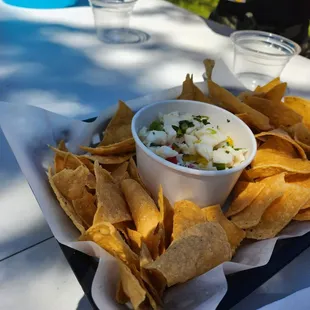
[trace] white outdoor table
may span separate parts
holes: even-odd
[[[195,82],[202,80],[203,67],[202,60],[207,57],[223,58],[230,68],[232,64],[232,49],[228,36],[231,30],[225,27],[203,19],[164,1],[156,0],[138,0],[132,19],[132,26],[149,34],[151,38],[143,44],[120,46],[106,45],[96,39],[91,9],[87,4],[72,8],[49,10],[22,9],[6,5],[0,1],[0,100],[22,104],[31,104],[70,117],[85,119],[95,116],[107,107],[116,103],[118,99],[126,100],[182,84],[186,73],[193,73]],[[34,309],[76,309],[83,292],[56,244],[54,239],[1,131],[0,134],[0,203],[1,207],[0,226],[0,309]],[[246,307],[241,303],[233,309],[255,309],[310,285],[307,268],[310,255],[310,250],[304,253],[268,282],[245,300]],[[295,92],[309,96],[310,84],[310,61],[299,56],[291,60],[281,76]],[[224,72],[218,75],[218,82],[229,87],[230,81]],[[82,301],[78,309],[89,309],[87,302]]]

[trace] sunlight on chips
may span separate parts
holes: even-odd
[[[174,206],[173,229],[172,239],[177,240],[184,231],[197,224],[204,223],[206,220],[201,208],[192,202],[187,200],[182,200],[184,201],[180,201],[176,202]]]
[[[113,144],[112,144],[105,146],[101,146],[93,148],[92,147],[80,146],[81,149],[95,155],[112,155],[133,152],[135,149],[135,142],[133,138],[129,138]]]
[[[73,207],[77,215],[80,217],[84,224],[85,228],[89,228],[93,223],[93,219],[97,208],[95,204],[96,198],[85,190],[84,191],[83,196],[80,198],[72,201]]]
[[[293,145],[296,150],[299,154],[301,159],[307,159],[307,155],[305,153],[303,149],[296,141],[292,139],[288,133],[282,129],[278,128],[271,131],[266,132],[262,132],[254,136],[258,139],[265,141],[267,140],[268,136],[275,136],[288,142]]]
[[[286,91],[287,85],[287,83],[281,83],[275,86],[271,89],[266,92],[264,97],[269,100],[276,104],[281,102],[282,99]]]
[[[245,237],[245,231],[237,227],[234,223],[227,219],[223,213],[221,208],[220,205],[213,205],[215,206],[211,206],[203,208],[202,210],[208,222],[215,222],[221,225],[221,226],[225,231],[232,250],[232,254],[234,254],[237,248]]]
[[[128,173],[127,172],[128,166],[128,162],[125,162],[122,164],[117,168],[113,171],[112,171],[111,175],[113,178],[115,183],[119,183],[124,179],[129,177]]]
[[[293,110],[289,108],[280,102],[273,102],[270,100],[253,96],[251,97],[247,97],[245,101],[248,107],[250,107],[261,113],[269,118],[271,124],[277,127],[283,126],[286,127],[291,126],[298,123],[302,121],[302,117]],[[263,128],[259,128],[263,130]]]
[[[266,209],[278,198],[282,196],[285,192],[286,188],[286,184],[284,178],[284,173],[261,180],[260,183],[264,184],[265,186],[258,196],[254,200],[250,205],[240,212],[232,217],[231,219],[234,224],[243,229],[252,227],[257,225]]]
[[[105,131],[103,141],[98,146],[105,146],[120,142],[127,139],[132,138],[131,127],[131,122],[134,114],[130,108],[122,101],[120,100],[118,104],[118,109],[110,122],[107,127]]]
[[[292,133],[296,142],[304,149],[306,153],[310,154],[310,130],[305,124],[301,123],[294,125],[290,130]]]
[[[287,184],[287,188],[283,196],[275,200],[267,209],[264,213],[258,225],[246,231],[246,237],[252,239],[263,239],[275,237],[296,215],[299,211],[306,201],[310,199],[310,189],[299,186],[293,183],[289,183],[291,184]]]
[[[113,256],[118,258],[129,266],[139,266],[139,259],[137,255],[133,252],[123,239],[120,234],[113,225],[107,222],[102,222],[99,224],[93,225],[80,237],[79,241],[93,241]]]
[[[255,93],[262,93],[260,92],[266,93],[276,86],[281,83],[280,79],[281,78],[277,77],[265,85],[263,86],[257,86],[255,90]]]
[[[130,159],[134,154],[135,153],[127,153],[129,154],[113,155],[102,156],[98,155],[80,155],[79,158],[85,158],[94,162],[97,161],[101,164],[105,165],[109,165],[120,164]]]
[[[76,213],[72,205],[61,193],[54,182],[51,168],[49,168],[48,171],[48,179],[51,186],[58,200],[60,205],[64,211],[71,220],[78,230],[82,233],[86,232],[82,222],[82,221]]]
[[[65,198],[71,200],[82,198],[86,184],[88,183],[89,174],[90,174],[89,170],[84,166],[80,166],[74,170],[69,169],[65,169],[56,174],[52,177],[54,182],[56,186]]]
[[[103,221],[107,221],[113,224],[126,221],[130,221],[131,217],[128,209],[127,204],[119,187],[114,183],[110,173],[105,170],[96,161],[95,166],[95,172],[97,184],[96,189],[98,208],[94,218],[94,225]]]
[[[141,284],[132,272],[126,265],[121,262],[119,262],[120,274],[120,280],[122,284],[122,288],[124,293],[130,300],[134,309],[136,310],[143,309],[144,304],[146,304],[147,298],[146,290],[141,285]]]
[[[225,215],[229,217],[238,213],[248,207],[261,192],[264,188],[266,184],[260,183],[255,183],[242,181],[238,181],[233,190],[233,200],[229,207],[229,208]]]
[[[192,75],[187,74],[186,77],[185,81],[183,83],[182,94],[176,99],[191,100],[203,102],[208,102],[207,98],[206,97],[200,89],[194,84]]]
[[[310,100],[307,100],[303,98],[290,96],[288,96],[284,98],[284,105],[285,105],[299,114],[303,117],[303,123],[304,123],[308,126],[310,126]]]
[[[208,86],[211,98],[218,102],[220,102],[222,107],[233,113],[238,114],[248,113],[248,118],[253,126],[261,130],[268,130],[273,129],[269,122],[269,118],[263,114],[250,107],[246,105],[231,93],[227,90],[221,87],[217,84],[210,80],[208,80]]]
[[[126,179],[121,182],[121,187],[124,194],[129,207],[138,232],[141,233],[142,236],[153,255],[157,251],[159,250],[152,247],[158,242],[158,236],[154,233],[159,223],[160,215],[156,205],[153,200],[143,188],[139,183],[134,180],[130,179]]]
[[[168,288],[169,287],[176,284],[185,282],[208,271],[221,263],[231,259],[231,249],[225,232],[219,224],[215,223],[205,222],[206,223],[195,225],[187,230],[176,240],[171,244],[164,254],[163,254],[156,260],[145,266],[146,269],[151,270],[155,270],[162,274],[167,281]]]
[[[308,204],[308,208],[300,210],[297,215],[296,214],[294,218],[293,219],[293,220],[300,221],[310,221],[310,209]]]

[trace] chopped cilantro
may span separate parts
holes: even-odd
[[[192,122],[185,120],[183,120],[179,122],[179,127],[181,128],[182,132],[184,132],[185,133],[188,128],[194,127],[194,124]]]
[[[172,128],[176,131],[177,135],[177,138],[179,138],[183,136],[184,134],[181,128],[177,127],[179,126],[172,125]]]
[[[157,147],[162,145],[157,145],[156,143],[152,143],[151,142],[150,147]]]
[[[207,116],[196,115],[198,116],[193,116],[193,119],[199,122],[201,122],[205,125],[209,124],[208,119],[210,118]]]
[[[175,143],[172,144],[172,149],[178,152],[182,151],[181,150],[179,146]]]
[[[208,133],[212,134],[216,134],[217,132],[217,131],[211,128],[209,128],[207,129]]]
[[[149,127],[149,131],[155,130],[156,131],[162,131],[164,130],[163,123],[157,120],[156,120],[152,122]]]
[[[226,165],[222,163],[213,163],[213,166],[217,168],[217,170],[225,170],[226,169]]]
[[[183,120],[179,122],[179,127],[175,125],[172,125],[172,128],[176,131],[177,135],[178,138],[182,137],[186,132],[187,129],[193,127],[194,127],[194,126],[193,122],[187,121],[188,120]]]
[[[231,120],[227,119],[227,123],[230,123],[230,121]]]
[[[225,153],[229,154],[230,152],[226,150]]]

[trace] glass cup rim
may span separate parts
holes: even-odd
[[[255,30],[240,30],[233,32],[230,36],[230,37],[234,45],[242,49],[252,53],[273,57],[291,57],[295,55],[298,55],[301,51],[301,47],[295,42],[291,40],[280,35],[268,32]],[[258,54],[258,50],[252,48],[241,46],[243,45],[238,44],[238,38],[244,38],[250,35],[255,35],[258,37],[272,38],[277,40],[278,41],[283,43],[287,46],[290,46],[291,54],[280,54],[264,52],[259,52]]]
[[[121,2],[122,1],[112,0],[97,0],[98,1],[103,3],[107,3],[113,5],[124,5],[136,3],[139,0],[128,0]],[[92,5],[93,0],[89,0],[89,1]],[[95,2],[97,1],[95,0]]]

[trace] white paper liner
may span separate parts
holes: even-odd
[[[104,111],[95,122],[90,123],[74,120],[31,106],[0,103],[0,125],[25,176],[41,208],[47,222],[56,239],[61,243],[92,256],[100,257],[99,265],[92,286],[92,296],[99,309],[109,310],[122,308],[114,300],[118,272],[118,268],[115,259],[98,246],[92,242],[76,242],[79,233],[60,207],[48,183],[46,175],[46,168],[52,161],[54,155],[47,145],[55,146],[60,139],[66,140],[71,151],[78,151],[78,145],[88,145],[91,141],[90,137],[96,132],[103,129],[116,110],[116,105]],[[267,264],[272,254],[277,239],[289,238],[303,235],[310,231],[310,222],[294,222],[284,229],[278,238],[254,242],[249,242],[238,249],[233,261],[225,263],[187,283],[170,288],[165,295],[165,309],[215,309],[227,291],[227,286],[225,275]],[[135,111],[143,106],[156,101],[176,98],[181,93],[181,86],[172,89],[127,102],[130,107]],[[205,83],[202,82],[195,84],[207,94]]]

